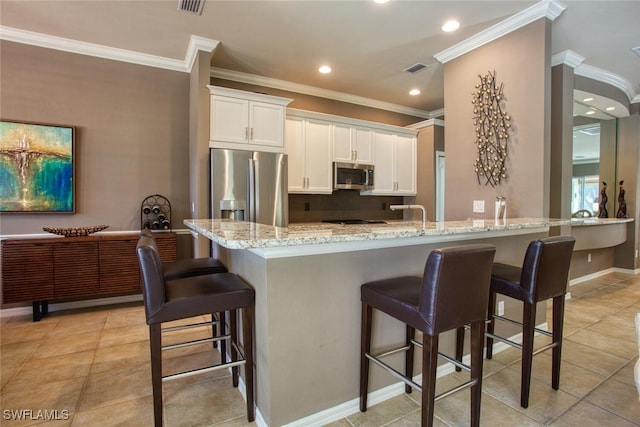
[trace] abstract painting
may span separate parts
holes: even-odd
[[[75,167],[74,163],[75,127],[28,123],[0,120],[0,213],[75,213]]]

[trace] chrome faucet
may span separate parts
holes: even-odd
[[[390,205],[390,209],[394,211],[397,210],[419,209],[420,209],[422,213],[422,221],[424,227],[426,224],[426,211],[423,205]]]

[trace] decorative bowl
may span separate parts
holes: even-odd
[[[96,232],[101,231],[109,227],[108,225],[96,225],[98,226],[78,227],[43,227],[43,230],[50,233],[67,237],[88,236],[88,235]]]

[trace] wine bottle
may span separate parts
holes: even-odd
[[[152,229],[156,229],[156,230],[160,228],[160,222],[158,220],[154,220],[152,224]]]
[[[161,210],[160,206],[156,205],[154,205],[152,209],[153,213],[157,215],[158,214],[162,211]]]
[[[151,229],[151,222],[149,221],[145,221],[143,225],[143,229]]]
[[[144,205],[142,209],[143,213],[146,215],[150,214],[151,212],[151,207],[147,205]]]
[[[166,230],[170,229],[170,221],[166,219],[164,219],[161,221],[162,227],[165,231]]]
[[[162,223],[166,218],[164,214],[161,213],[157,215],[157,219]]]

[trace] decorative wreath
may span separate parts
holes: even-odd
[[[474,163],[475,170],[479,185],[483,179],[485,184],[490,184],[494,187],[507,177],[507,170],[505,165],[508,152],[507,142],[509,137],[510,117],[502,108],[501,104],[504,99],[502,82],[498,88],[495,78],[495,70],[494,73],[489,72],[484,76],[479,75],[480,83],[475,86],[477,91],[472,94],[473,114],[473,122],[476,134],[477,156]]]

